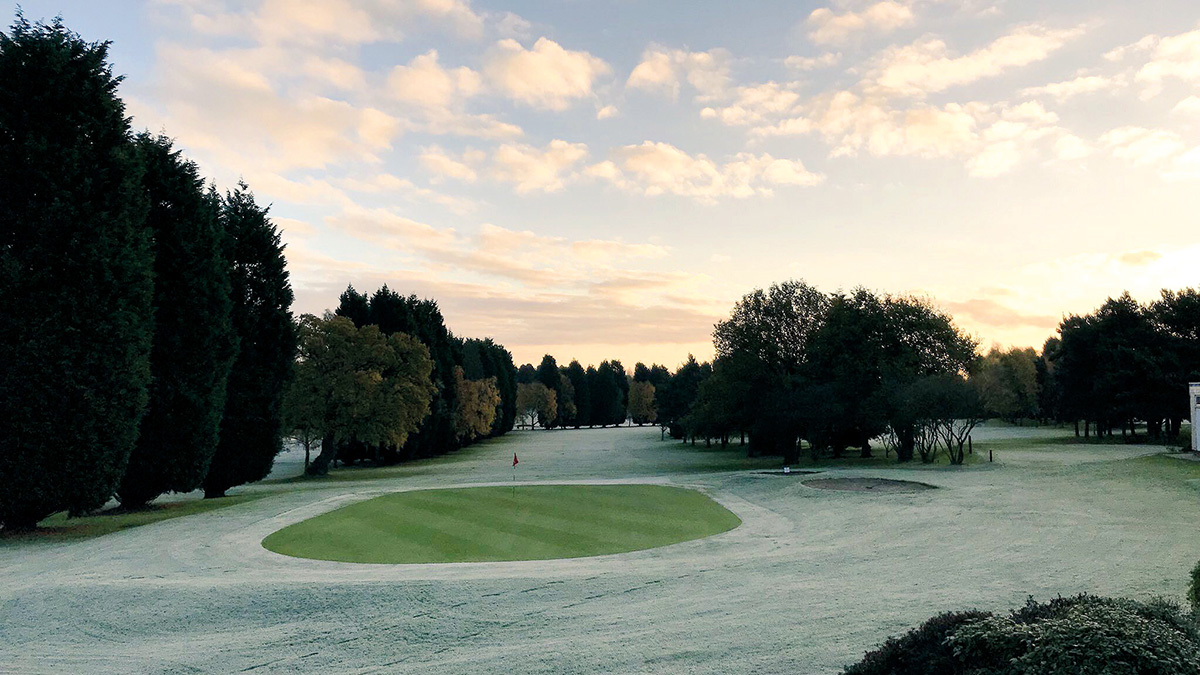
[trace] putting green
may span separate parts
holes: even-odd
[[[264,539],[262,545],[269,550],[294,557],[357,563],[419,563],[535,560],[591,556],[641,550],[714,535],[738,527],[741,519],[708,497],[692,490],[654,485],[537,485],[529,486],[423,490],[395,493],[352,504],[283,528]]]

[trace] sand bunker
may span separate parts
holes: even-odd
[[[855,477],[853,478],[834,478],[814,479],[803,481],[804,485],[818,489],[863,492],[908,493],[936,489],[936,487],[928,484],[910,481],[888,479]]]

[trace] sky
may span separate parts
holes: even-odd
[[[23,0],[27,19],[61,17],[87,40],[112,40],[110,56],[135,128],[167,133],[223,191],[244,179],[281,229],[299,313],[331,310],[348,284],[369,293],[381,286],[437,300],[452,331],[463,337],[494,337],[524,364],[551,352],[559,360],[681,363],[689,353],[710,359],[712,326],[747,292],[795,277],[830,292],[858,287],[930,297],[985,346],[1040,346],[1066,314],[1085,313],[1126,289],[1142,302],[1200,281],[1200,9],[1194,0],[1123,1],[1109,0],[834,0],[830,2],[729,2],[618,0],[511,2],[456,0],[158,0],[134,1]]]

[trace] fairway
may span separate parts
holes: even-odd
[[[529,486],[423,490],[389,494],[341,508],[283,528],[262,540],[266,549],[295,557],[355,563],[428,563],[539,560],[613,554],[663,546],[717,534],[738,527],[741,519],[708,497],[693,490],[655,485],[533,485]]]

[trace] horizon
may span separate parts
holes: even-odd
[[[790,278],[803,279],[827,293],[857,287],[930,297],[988,346],[1041,347],[1065,315],[1086,313],[1126,291],[1141,302],[1196,282],[1195,198],[1200,160],[1200,10],[1183,1],[1158,2],[1154,13],[1116,3],[959,2],[920,0],[755,5],[755,13],[716,3],[643,6],[623,1],[542,7],[534,3],[238,3],[159,0],[106,4],[40,0],[20,3],[30,21],[55,17],[88,40],[112,40],[110,56],[135,129],[163,130],[224,191],[243,177],[282,230],[299,313],[332,310],[348,283],[367,294],[382,286],[436,300],[457,336],[496,338],[522,363],[618,360],[679,366],[690,353],[709,361],[712,329],[744,294]]]

